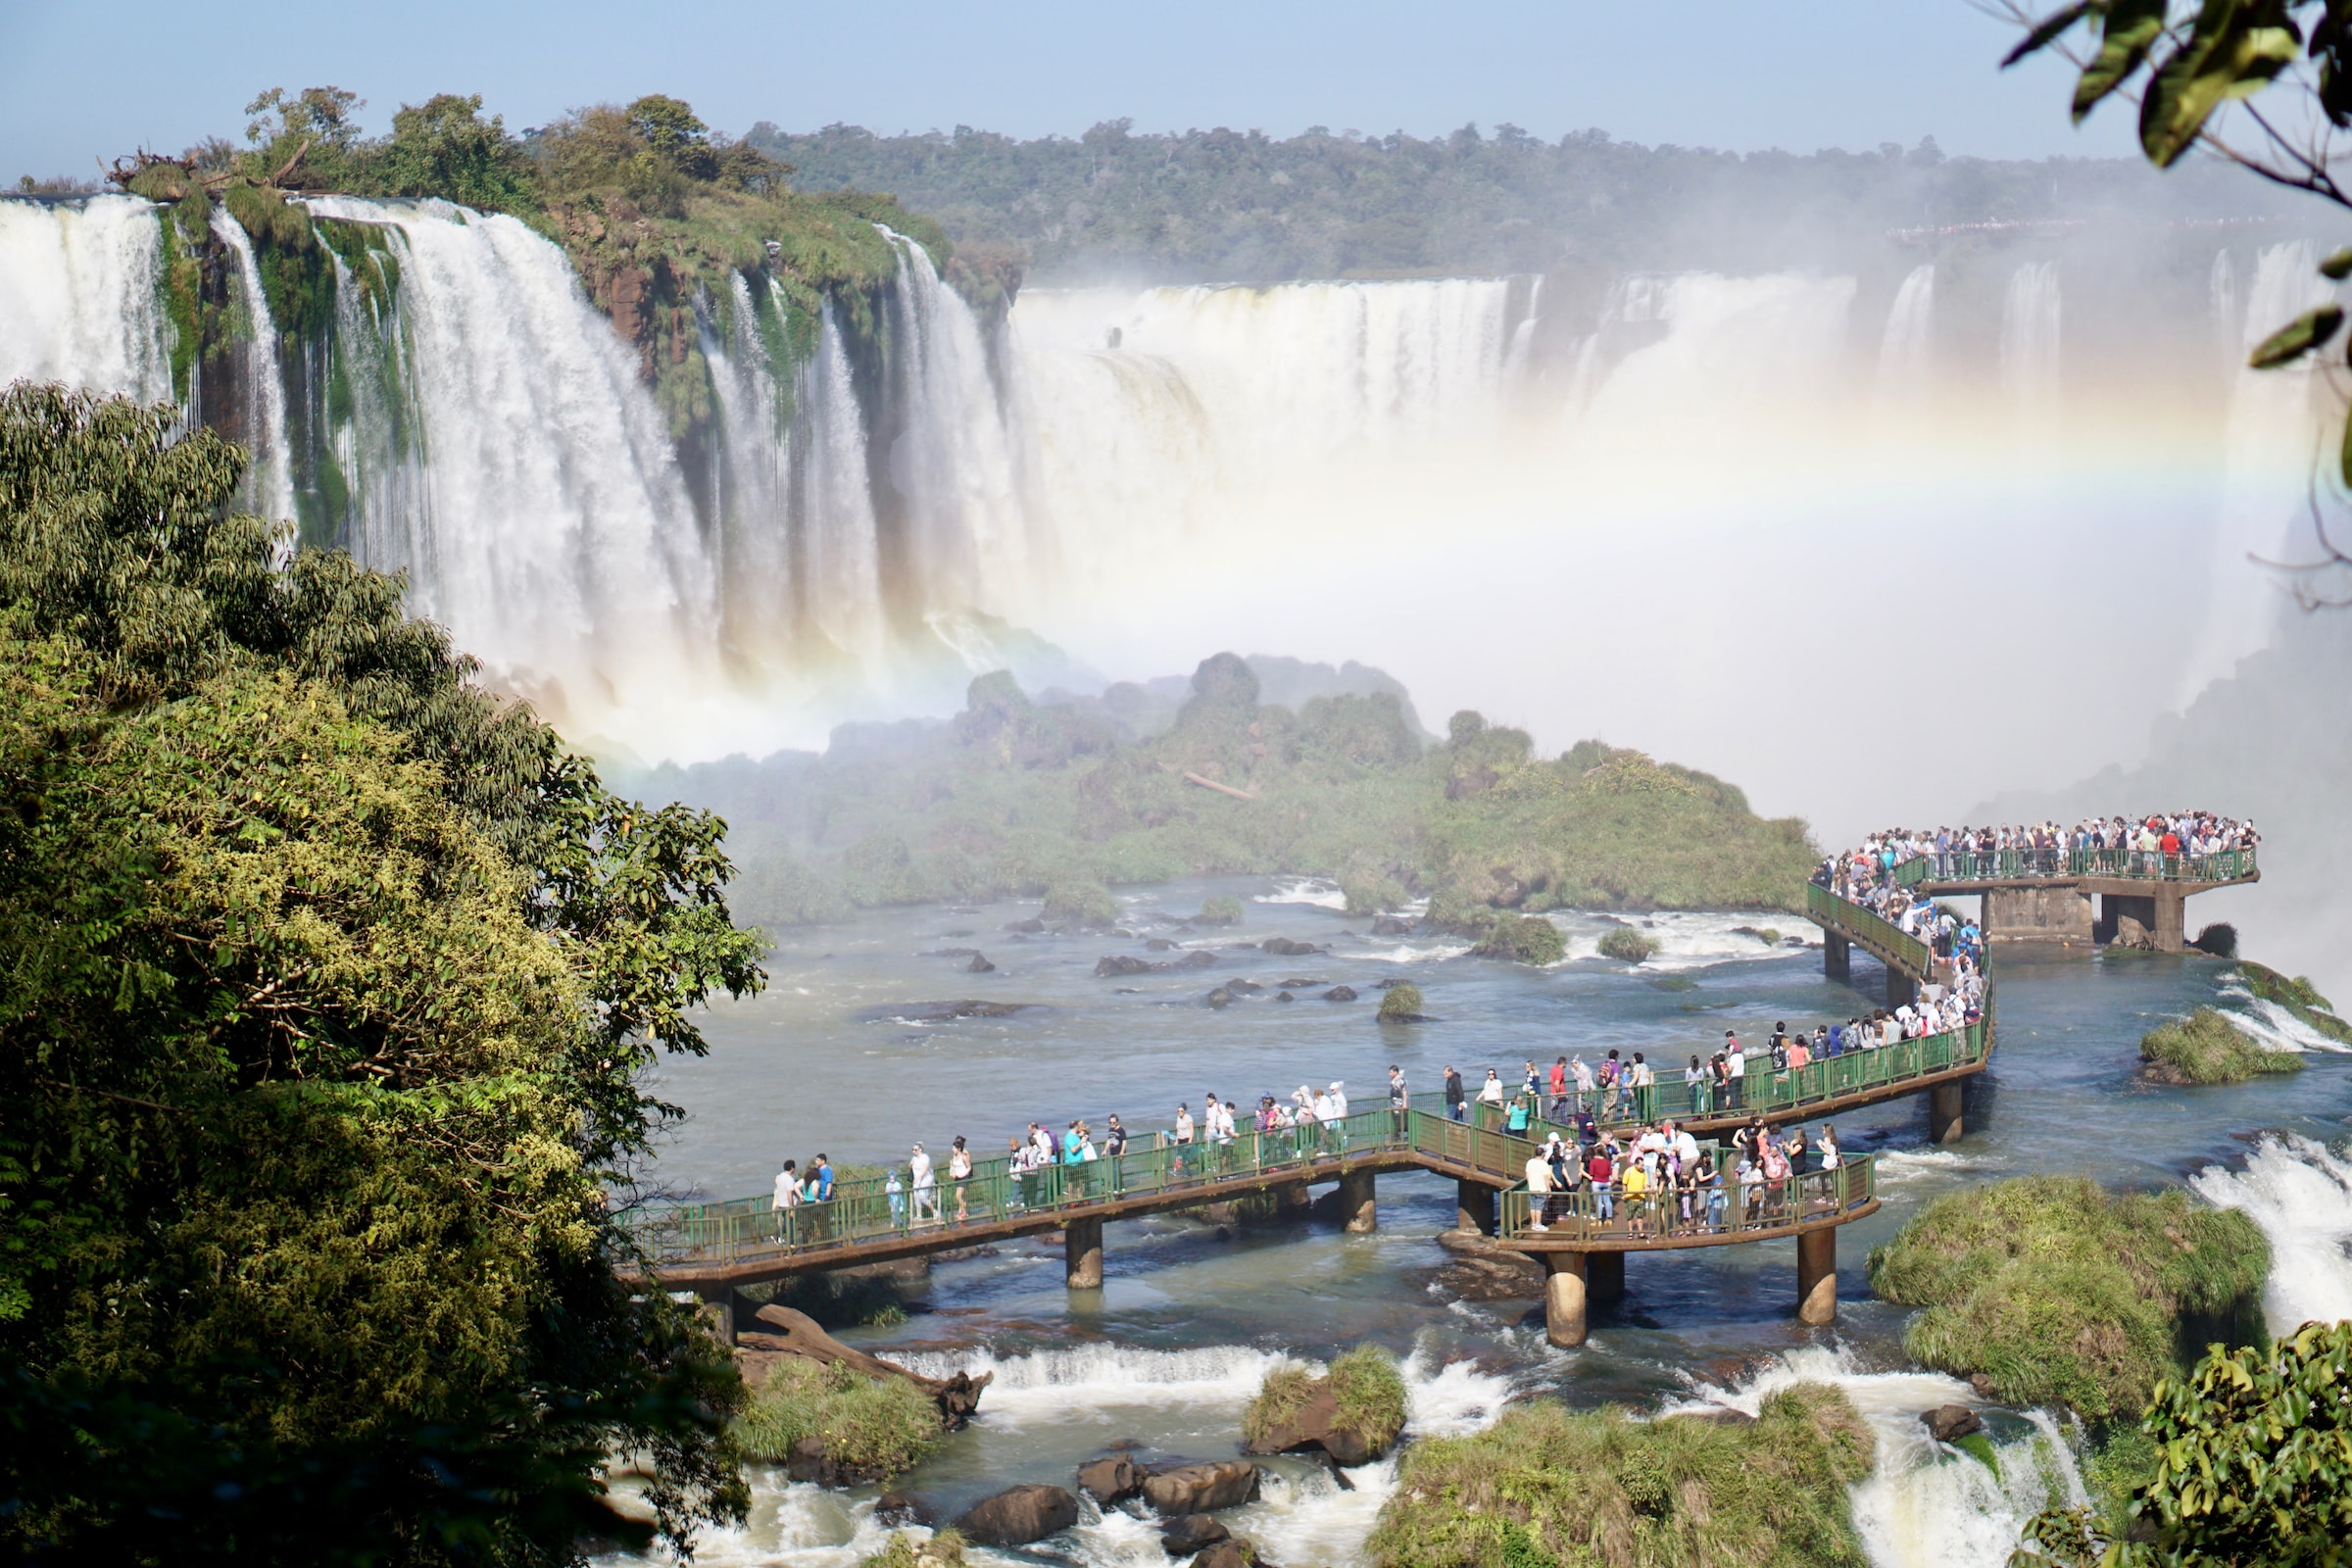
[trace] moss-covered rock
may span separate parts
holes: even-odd
[[[1655,956],[1659,949],[1657,939],[1631,927],[1619,926],[1605,931],[1598,943],[1598,951],[1602,956],[1638,965]]]
[[[1474,956],[1508,959],[1540,965],[1557,963],[1565,955],[1565,939],[1557,927],[1543,917],[1506,914],[1496,918],[1489,925],[1483,938],[1471,951]]]
[[[942,1529],[920,1540],[914,1531],[905,1530],[894,1533],[883,1549],[862,1559],[858,1568],[965,1568],[964,1538],[954,1529]]]
[[[768,1372],[749,1408],[735,1421],[734,1436],[745,1457],[772,1464],[792,1464],[799,1448],[804,1462],[811,1458],[803,1442],[813,1439],[820,1447],[826,1476],[841,1484],[883,1480],[911,1468],[935,1446],[943,1435],[939,1406],[911,1378],[872,1378],[840,1363],[827,1365],[795,1357],[778,1360]]]
[[[2179,1190],[2152,1195],[2111,1195],[2086,1178],[2035,1176],[1952,1194],[1928,1206],[1869,1259],[1873,1289],[1886,1300],[1926,1307],[1906,1331],[1905,1350],[1922,1363],[1962,1376],[1985,1375],[1996,1396],[2019,1405],[2063,1404],[2093,1422],[2132,1418],[2144,1407],[2158,1378],[2177,1374],[2209,1339],[2245,1343],[2262,1336],[2261,1299],[2271,1249],[2259,1229],[2243,1213],[2206,1208]]]
[[[2205,1005],[2184,1019],[2171,1020],[2142,1037],[2143,1074],[2158,1081],[2179,1085],[2217,1085],[2240,1082],[2260,1074],[2302,1071],[2306,1063],[2299,1053],[2269,1049],[2249,1036],[2219,1009]]]
[[[1047,893],[1040,916],[1050,925],[1066,925],[1083,929],[1106,929],[1118,923],[1118,905],[1106,889],[1091,881],[1069,880],[1056,883]]]
[[[1534,1568],[1553,1564],[1638,1565],[1642,1568],[1847,1568],[1867,1562],[1849,1520],[1847,1490],[1874,1468],[1874,1442],[1866,1424],[1843,1393],[1825,1385],[1801,1385],[1767,1396],[1754,1423],[1680,1418],[1639,1422],[1620,1408],[1575,1413],[1550,1398],[1513,1406],[1490,1429],[1474,1436],[1421,1440],[1404,1453],[1396,1492],[1384,1506],[1367,1549],[1381,1568]]]
[[[1238,898],[1230,896],[1217,896],[1206,899],[1193,919],[1194,924],[1222,927],[1235,925],[1243,921],[1244,906]]]
[[[1407,1393],[1394,1356],[1376,1346],[1360,1346],[1338,1357],[1320,1378],[1295,1363],[1272,1370],[1243,1415],[1245,1452],[1275,1453],[1321,1448],[1342,1465],[1353,1467],[1384,1455],[1401,1435],[1407,1416]]]
[[[1384,995],[1378,1013],[1381,1022],[1413,1022],[1422,1020],[1423,997],[1418,988],[1410,983],[1400,983],[1389,988]]]

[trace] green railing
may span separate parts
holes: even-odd
[[[1398,1117],[1385,1104],[1337,1121],[1269,1133],[1244,1132],[1228,1145],[1200,1142],[1178,1146],[1163,1132],[1117,1157],[1016,1171],[1008,1155],[976,1161],[970,1178],[951,1181],[941,1159],[934,1188],[916,1192],[901,1169],[901,1191],[890,1191],[890,1174],[836,1182],[829,1200],[776,1208],[772,1194],[657,1210],[636,1220],[633,1227],[650,1252],[660,1258],[722,1261],[839,1249],[889,1239],[931,1234],[1136,1198],[1283,1177],[1288,1172],[1414,1148],[1413,1116]],[[1482,1155],[1499,1173],[1514,1142],[1490,1133],[1480,1146],[1439,1130],[1431,1142],[1446,1149],[1458,1143],[1465,1156]]]
[[[1735,1171],[1721,1171],[1717,1183],[1690,1190],[1663,1190],[1629,1199],[1616,1185],[1597,1189],[1580,1176],[1572,1189],[1536,1199],[1524,1185],[1502,1193],[1497,1217],[1498,1236],[1565,1242],[1629,1243],[1780,1230],[1815,1223],[1834,1224],[1875,1200],[1875,1155],[1843,1159],[1838,1167],[1774,1182],[1740,1184]]]
[[[2199,856],[2134,850],[2015,849],[1990,852],[1961,851],[1920,857],[1896,865],[1892,874],[1898,885],[1911,886],[1925,880],[1961,881],[2099,878],[2160,882],[2225,883],[2245,879],[2259,872],[2256,849],[2225,851]]]
[[[1808,913],[1818,922],[1859,943],[1918,979],[1931,975],[1932,955],[1927,945],[1864,906],[1841,898],[1817,883],[1807,883]]]
[[[1745,1053],[1746,1072],[1731,1091],[1719,1093],[1711,1083],[1686,1084],[1679,1077],[1644,1089],[1569,1091],[1565,1097],[1576,1109],[1590,1112],[1602,1131],[1655,1125],[1661,1122],[1780,1114],[1980,1063],[1984,1059],[1988,1030],[1984,1020],[1960,1029],[1817,1058],[1798,1068],[1774,1068],[1766,1052]],[[1472,1127],[1507,1136],[1508,1109],[1473,1101],[1465,1106],[1465,1122]],[[1552,1106],[1546,1090],[1530,1113],[1531,1132],[1538,1140],[1568,1127],[1542,1115]],[[1416,1095],[1415,1109],[1434,1121],[1446,1118],[1441,1095]]]

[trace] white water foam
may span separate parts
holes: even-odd
[[[2257,1044],[2269,1050],[2301,1053],[2352,1054],[2352,1048],[2323,1033],[2293,1011],[2278,1003],[2256,996],[2237,975],[2227,978],[2220,991],[2224,1017]]]
[[[1338,883],[1328,878],[1306,876],[1302,877],[1277,877],[1272,892],[1253,896],[1250,902],[1268,905],[1301,905],[1344,912],[1347,905],[1346,894]]]
[[[1728,962],[1773,958],[1797,951],[1786,943],[1792,936],[1811,946],[1819,946],[1816,929],[1796,915],[1745,911],[1664,911],[1652,914],[1620,918],[1657,943],[1658,950],[1641,968],[1668,972]],[[1568,941],[1567,959],[1600,957],[1598,944],[1612,927],[1612,923],[1576,914],[1553,916]],[[1768,943],[1750,932],[1774,931],[1780,940]]]
[[[2260,1226],[2273,1247],[2274,1260],[2265,1295],[2265,1316],[2274,1337],[2288,1334],[2305,1322],[2352,1319],[2352,1161],[2305,1136],[2263,1137],[2240,1171],[2213,1165],[2190,1179],[2191,1189],[2219,1207],[2239,1209]]]
[[[211,219],[212,231],[235,258],[245,318],[239,351],[245,362],[239,378],[244,392],[243,436],[252,449],[252,471],[247,481],[253,507],[272,521],[291,519],[295,510],[286,418],[285,387],[278,364],[277,337],[254,248],[243,227],[224,210],[216,210]]]
[[[952,1353],[922,1352],[903,1357],[902,1364],[926,1376],[945,1377],[958,1370],[994,1375],[976,1420],[984,1426],[1016,1429],[1031,1422],[1063,1425],[1081,1421],[1112,1426],[1120,1414],[1137,1406],[1230,1404],[1238,1407],[1253,1396],[1269,1372],[1295,1359],[1281,1352],[1230,1345],[1180,1350],[1150,1350],[1105,1343],[1041,1350],[1001,1359],[990,1349]]]
[[[1876,1161],[1876,1180],[1881,1185],[1937,1178],[1954,1178],[1973,1173],[2007,1169],[2008,1161],[1999,1157],[1945,1149],[1913,1151],[1893,1150],[1880,1152]]]
[[[2087,1501],[2074,1454],[2054,1422],[2040,1412],[2028,1413],[2031,1434],[1997,1445],[1998,1477],[1977,1460],[1933,1441],[1919,1414],[1946,1403],[1982,1408],[1984,1403],[1965,1382],[1931,1372],[1862,1372],[1845,1350],[1809,1347],[1789,1353],[1735,1389],[1700,1384],[1693,1398],[1667,1406],[1667,1414],[1725,1405],[1754,1415],[1767,1396],[1799,1383],[1823,1383],[1841,1389],[1869,1424],[1877,1444],[1874,1474],[1851,1490],[1852,1520],[1872,1560],[1880,1568],[2001,1568],[2021,1539],[2024,1524],[2055,1497],[2073,1505]]]
[[[0,386],[22,379],[62,382],[76,389],[130,396],[146,404],[170,400],[172,391],[158,294],[162,257],[162,233],[148,202],[127,196],[100,196],[74,202],[0,201]]]

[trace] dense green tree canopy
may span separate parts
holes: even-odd
[[[677,1532],[742,1503],[721,1424],[741,1394],[720,1350],[661,1295],[632,1296],[630,1245],[614,1219],[663,1107],[638,1092],[637,1073],[662,1049],[701,1051],[689,1011],[713,990],[755,990],[759,940],[729,919],[719,821],[617,800],[528,712],[487,694],[437,629],[404,616],[399,582],[312,552],[281,561],[272,527],[226,512],[243,457],[206,431],[176,435],[172,413],[23,386],[0,395],[0,1338],[12,1375],[1,1396],[0,1540],[46,1556],[132,1561],[215,1554],[243,1561],[566,1561],[584,1530],[635,1534],[600,1503],[599,1466],[614,1446],[650,1456],[662,1525]]]

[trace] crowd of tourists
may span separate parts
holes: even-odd
[[[1525,1163],[1529,1231],[1545,1232],[1572,1221],[1581,1230],[1604,1229],[1634,1237],[1661,1238],[1784,1225],[1839,1202],[1837,1183],[1803,1181],[1806,1176],[1839,1170],[1845,1162],[1834,1126],[1824,1126],[1817,1141],[1800,1126],[1780,1133],[1751,1118],[1724,1147],[1702,1143],[1673,1118],[1625,1135],[1597,1127],[1586,1116],[1572,1129],[1553,1130]]]
[[[1886,872],[1914,860],[1929,859],[1933,875],[1951,879],[2044,875],[2076,875],[2094,870],[2123,875],[2156,875],[2178,870],[2181,863],[2230,852],[2253,852],[2261,838],[2254,824],[2199,809],[2129,817],[2085,818],[2067,828],[2052,820],[2024,825],[1940,827],[1934,830],[1889,829],[1871,836],[1861,847],[1824,862],[1823,875],[1832,877],[1867,863]]]

